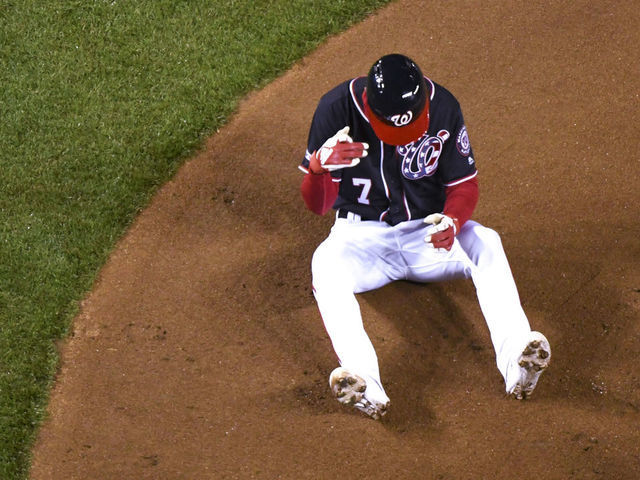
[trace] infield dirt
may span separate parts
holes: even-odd
[[[638,155],[640,14],[633,2],[571,0],[540,2],[427,2],[404,0],[395,2],[339,37],[334,37],[268,87],[246,98],[230,123],[160,191],[118,245],[74,322],[73,334],[62,348],[62,365],[35,451],[31,479],[291,479],[295,478],[562,479],[640,479],[640,218],[639,214],[640,164]],[[359,296],[367,329],[378,351],[383,379],[392,402],[389,414],[379,423],[341,406],[330,395],[326,379],[337,364],[310,290],[310,259],[316,245],[324,239],[334,219],[306,212],[298,190],[303,174],[296,168],[304,152],[311,115],[321,94],[342,80],[365,73],[377,57],[394,51],[413,57],[427,75],[453,92],[460,100],[479,168],[480,200],[474,219],[500,232],[531,326],[545,333],[553,347],[553,360],[530,401],[507,399],[471,281],[419,285],[402,282]]]

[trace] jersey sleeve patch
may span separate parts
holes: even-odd
[[[471,149],[470,142],[467,130],[464,124],[460,129],[456,138],[456,145],[457,149],[461,155],[465,156],[469,155]]]

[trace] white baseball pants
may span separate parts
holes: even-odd
[[[426,283],[458,278],[472,278],[476,289],[478,301],[488,327],[496,355],[497,366],[504,378],[515,345],[520,346],[522,338],[531,331],[528,320],[522,308],[516,286],[498,233],[471,220],[464,224],[450,252],[430,248],[424,241],[426,226],[421,219],[404,222],[394,226],[379,221],[361,221],[351,213],[348,218],[337,218],[328,237],[317,248],[312,259],[312,273],[315,298],[326,329],[341,365],[366,379],[368,383],[366,397],[383,402],[389,401],[380,378],[377,354],[364,328],[359,306],[355,294],[379,288],[395,280],[407,280]]]

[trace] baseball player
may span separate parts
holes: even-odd
[[[307,207],[316,214],[323,215],[332,208],[336,210],[336,219],[329,235],[317,248],[312,259],[313,290],[321,316],[340,364],[330,375],[329,386],[339,402],[353,406],[376,420],[386,413],[390,403],[381,380],[376,352],[365,330],[355,294],[379,288],[395,280],[431,282],[463,277],[473,280],[495,351],[497,366],[504,378],[507,393],[520,400],[530,396],[551,357],[549,342],[544,335],[531,329],[520,302],[516,286],[498,233],[470,219],[478,200],[478,186],[476,164],[459,103],[449,91],[424,76],[418,66],[405,55],[391,54],[376,60],[367,75],[346,81],[332,89],[320,99],[311,124],[306,154],[299,168],[305,173],[301,187],[302,196]]]

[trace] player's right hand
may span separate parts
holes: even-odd
[[[343,168],[354,167],[359,163],[361,158],[367,156],[369,144],[361,142],[353,142],[352,138],[348,135],[350,127],[346,126],[322,144],[324,145],[312,155],[310,166],[313,173],[322,173],[326,171],[332,171]]]

